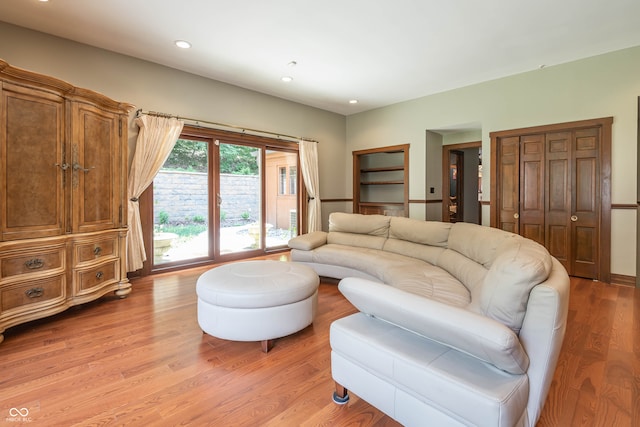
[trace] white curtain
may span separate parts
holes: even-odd
[[[150,185],[171,152],[184,126],[183,122],[175,118],[145,115],[140,115],[135,121],[139,128],[136,146],[128,181],[128,222],[129,228],[126,241],[127,245],[127,271],[131,272],[142,268],[146,257],[141,224],[138,199],[144,190]]]
[[[321,205],[319,195],[319,177],[318,164],[317,143],[314,141],[301,140],[299,143],[299,152],[301,163],[301,170],[304,182],[308,195],[308,232],[317,231],[322,231],[322,226]]]

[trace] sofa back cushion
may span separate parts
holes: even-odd
[[[497,249],[503,244],[505,240],[519,237],[518,235],[494,228],[469,223],[459,222],[453,224],[449,233],[448,246],[451,249],[456,251],[489,269],[495,259]]]
[[[390,238],[385,241],[383,249],[386,252],[394,253],[421,260],[431,264],[436,265],[439,258],[446,249],[445,248],[426,245],[398,239],[394,238]]]
[[[379,236],[374,236],[366,234],[349,233],[341,232],[329,232],[327,236],[327,243],[347,246],[364,248],[382,250],[387,238]]]
[[[391,217],[382,215],[373,215],[351,214],[338,212],[330,213],[329,222],[329,232],[339,232],[359,234],[363,234],[388,238],[390,221]]]
[[[478,300],[476,304],[481,313],[502,323],[512,329],[515,333],[519,333],[525,314],[530,293],[532,288],[546,280],[551,272],[552,260],[548,251],[541,245],[531,240],[517,236],[516,239],[505,241],[497,251],[497,255],[484,280]]]
[[[389,234],[389,238],[392,238],[425,245],[440,247],[447,247],[447,242],[449,238],[449,234],[452,224],[438,221],[425,221],[402,217],[392,217],[390,223]]]
[[[478,263],[456,251],[449,249],[445,249],[438,259],[436,265],[447,271],[462,283],[468,289],[471,294],[471,303],[475,300],[483,284],[488,271],[483,265]],[[476,309],[475,312],[479,313],[481,311]]]
[[[389,230],[390,217],[381,215],[373,215],[351,214],[336,212],[330,214],[329,223],[329,232],[327,236],[327,243],[381,250],[388,236]]]

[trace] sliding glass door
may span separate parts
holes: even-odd
[[[298,196],[299,192],[298,183],[298,153],[279,150],[267,150],[265,161],[265,220],[265,245],[267,249],[279,248],[287,245],[289,239],[298,234]]]
[[[207,141],[188,139],[179,139],[169,157],[154,180],[153,189],[153,265],[181,262],[208,257],[210,248],[209,229],[209,193],[209,145]]]
[[[255,250],[263,248],[262,202],[262,149],[258,147],[219,142],[219,191],[217,197],[219,220],[219,254],[227,254]]]
[[[297,144],[292,142],[208,129],[186,127],[153,184],[150,197],[145,197],[149,219],[145,232],[150,238],[151,247],[148,251],[149,272],[261,255],[266,252],[286,248],[289,239],[298,234],[299,227],[300,185]]]

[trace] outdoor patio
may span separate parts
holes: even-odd
[[[160,233],[163,234],[172,234],[176,237],[171,238],[170,246],[165,250],[154,250],[154,264],[159,264],[183,260],[208,256],[208,241],[207,237],[208,231],[203,231],[197,235],[188,239],[180,238],[175,234],[171,233]],[[220,253],[225,254],[245,251],[246,250],[254,249],[258,247],[258,236],[255,232],[253,223],[252,224],[222,227],[220,231]],[[286,246],[289,239],[295,236],[294,231],[286,229],[276,229],[267,224],[266,248],[270,248],[282,246]],[[154,239],[154,249],[159,249],[158,239]]]

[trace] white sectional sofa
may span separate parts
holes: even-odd
[[[540,415],[551,383],[565,332],[569,295],[569,278],[564,268],[541,245],[517,235],[492,228],[466,223],[445,223],[386,216],[333,213],[330,217],[329,232],[312,232],[289,241],[292,260],[311,266],[319,275],[340,279],[339,289],[360,312],[336,321],[331,325],[332,375],[336,383],[335,402],[346,403],[349,390],[406,426],[534,426]]]

